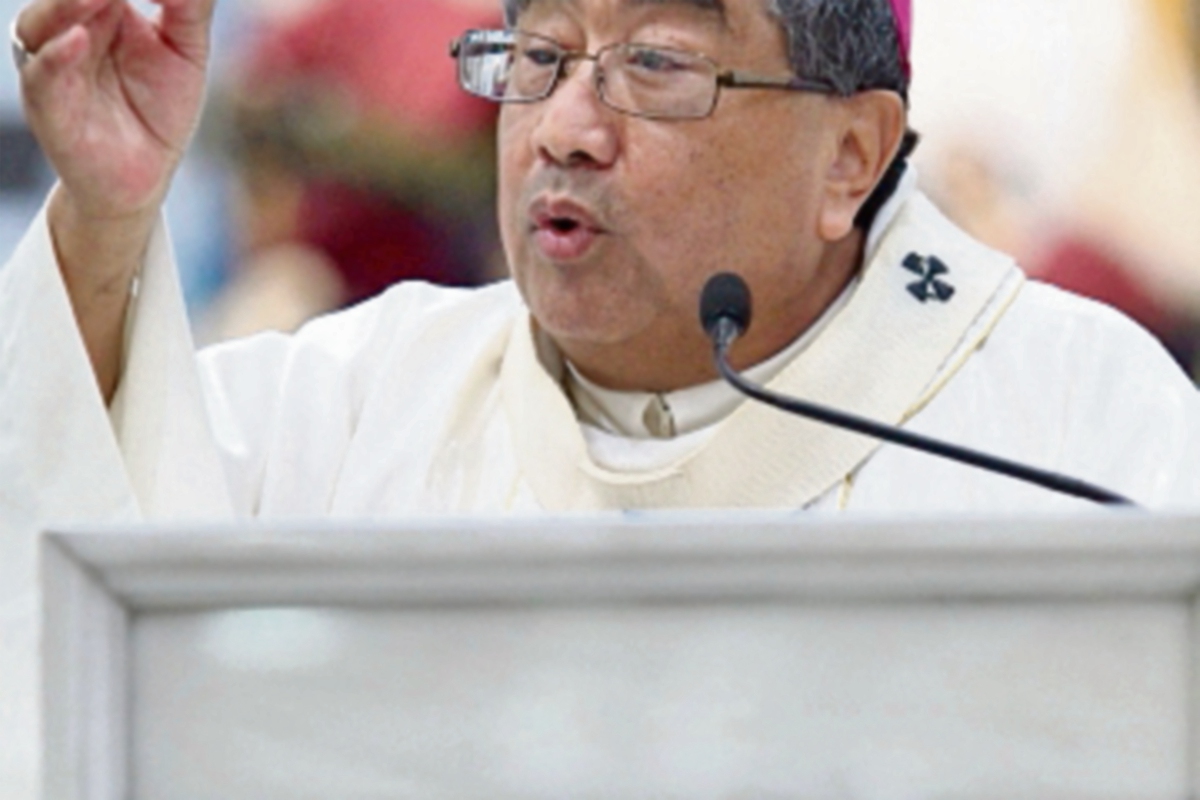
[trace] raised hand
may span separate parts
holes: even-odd
[[[154,0],[161,10],[156,21],[145,18],[124,0],[34,0],[18,17],[15,33],[32,55],[20,69],[23,98],[29,124],[61,179],[48,206],[48,222],[62,276],[103,397],[111,400],[121,375],[124,324],[133,278],[142,260],[172,177],[195,126],[203,99],[214,0]]]
[[[126,216],[158,207],[195,126],[203,99],[213,0],[156,0],[162,11],[158,20],[146,19],[124,0],[36,0],[19,15],[16,32],[33,56],[20,72],[27,119],[80,214],[100,219]]]

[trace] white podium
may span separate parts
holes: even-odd
[[[467,519],[218,530],[96,530],[48,534],[42,541],[45,787],[47,799],[226,800],[285,798],[969,798],[1181,800],[1200,794],[1197,595],[1200,590],[1200,518],[1123,514],[1012,520],[933,519],[904,521],[716,514],[504,520]]]

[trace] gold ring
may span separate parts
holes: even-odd
[[[17,31],[17,21],[15,18],[10,25],[10,39],[13,59],[17,69],[19,71],[24,67],[33,56],[20,37]]]

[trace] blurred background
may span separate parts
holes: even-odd
[[[499,24],[499,0],[220,0],[218,9],[213,88],[202,129],[168,201],[168,212],[197,339],[206,343],[264,328],[292,329],[309,316],[360,301],[402,277],[471,285],[504,275],[493,219],[493,109],[458,92],[446,45],[461,29]],[[1189,372],[1200,377],[1200,0],[917,0],[912,123],[925,137],[915,159],[925,188],[948,213],[977,237],[1016,256],[1031,274],[1119,307],[1157,334]],[[0,70],[0,261],[8,257],[53,180],[21,121],[16,76],[6,62]],[[11,19],[22,2],[0,0],[0,18]]]

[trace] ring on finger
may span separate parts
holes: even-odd
[[[17,20],[13,19],[9,29],[12,54],[13,59],[17,69],[19,72],[31,59],[34,55],[28,48],[19,36],[17,29]]]

